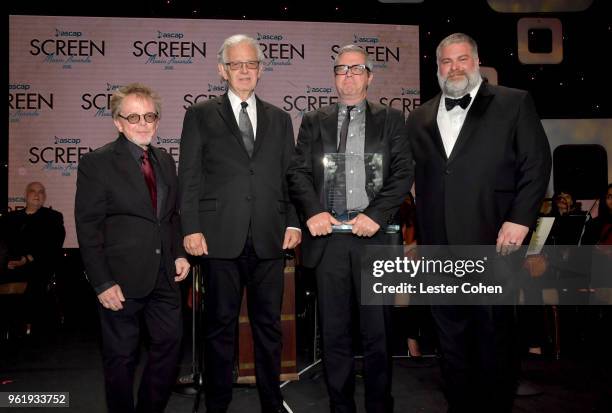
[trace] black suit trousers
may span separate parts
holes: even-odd
[[[360,300],[361,276],[360,260],[363,247],[369,244],[384,244],[386,235],[378,234],[371,238],[362,238],[349,234],[330,234],[321,260],[315,269],[317,284],[317,297],[320,316],[324,366],[330,400],[330,411],[340,413],[353,413],[357,410],[354,399],[355,379],[352,325],[358,326],[363,355],[363,362],[365,393],[365,406],[368,413],[391,412],[393,408],[393,400],[391,396],[391,335],[390,330],[391,316],[390,307],[370,305],[359,305]],[[358,307],[358,314],[354,315],[352,309]]]
[[[256,381],[263,412],[274,411],[282,405],[282,396],[279,388],[282,342],[282,331],[280,318],[282,301],[284,258],[260,260],[255,253],[251,237],[248,237],[241,255],[235,259],[204,259],[204,280],[205,295],[204,300],[205,345],[204,349],[206,401],[206,407],[210,410],[227,408],[232,398],[233,370],[235,357],[237,324],[244,289],[246,286],[249,319],[252,331],[254,346]]]
[[[517,352],[515,307],[483,305],[475,306],[449,306],[432,306],[432,313],[437,329],[441,354],[441,366],[446,388],[445,392],[449,403],[449,413],[480,412],[511,413],[518,376],[519,361]]]
[[[105,308],[98,302],[102,334],[104,374],[105,378],[106,396],[108,411],[112,413],[139,412],[164,412],[177,376],[182,332],[181,302],[179,290],[169,284],[174,281],[169,279],[164,269],[159,270],[155,287],[151,293],[145,297],[136,299],[126,298],[122,310],[114,311]],[[138,393],[138,400],[135,408],[133,394],[135,370],[138,360],[141,321],[144,321],[149,336],[149,350]]]

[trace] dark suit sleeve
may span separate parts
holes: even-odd
[[[181,257],[188,257],[183,246],[183,239],[181,230],[181,226],[179,210],[178,187],[177,189],[178,184],[177,180],[175,163],[172,157],[167,153],[162,151],[168,169],[173,172],[172,179],[173,179],[172,184],[176,190],[175,192],[176,196],[174,200],[166,200],[173,205],[172,214],[170,218],[170,225],[172,233],[172,242],[171,246],[172,250],[172,256],[175,260]]]
[[[190,107],[186,111],[183,124],[180,147],[180,155],[178,172],[179,190],[179,204],[181,219],[182,234],[185,235],[202,232],[199,220],[199,193],[203,176],[202,169],[202,143],[204,138],[201,131],[198,113],[194,107]]]
[[[75,200],[75,216],[77,237],[82,258],[87,272],[87,276],[92,286],[99,293],[98,287],[104,284],[111,286],[115,283],[104,254],[104,222],[106,218],[106,206],[107,202],[100,166],[96,164],[95,159],[91,153],[82,157],[79,163],[77,178],[77,186]]]
[[[295,142],[292,122],[288,113],[284,113],[284,140],[285,144],[283,152],[283,165],[282,163],[283,172],[287,172],[295,152]],[[295,207],[291,202],[288,209],[286,226],[299,228],[300,224]],[[283,195],[286,200],[290,200],[288,185],[288,179],[283,179]]]
[[[314,185],[312,158],[312,146],[314,138],[313,123],[313,118],[317,113],[307,114],[303,117],[298,135],[297,146],[287,173],[290,197],[296,204],[305,221],[317,214],[325,211],[319,200]]]
[[[518,117],[515,138],[518,169],[517,173],[516,196],[513,202],[507,221],[523,225],[529,227],[533,227],[550,178],[551,162],[550,146],[535,107],[533,100],[527,92],[522,99]]]
[[[382,188],[364,211],[364,214],[376,222],[382,227],[388,224],[393,218],[412,187],[414,175],[414,164],[407,131],[402,113],[398,111],[387,108],[387,116],[383,138],[388,140],[390,147],[390,154],[389,173],[384,182]]]

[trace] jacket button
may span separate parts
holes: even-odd
[[[158,256],[161,252],[161,250],[160,249],[156,249],[155,252]]]
[[[447,169],[443,172],[447,175],[450,175],[451,174],[451,170],[449,169]]]
[[[252,195],[251,197],[250,195],[246,197],[247,202],[248,201],[251,201],[252,199]]]

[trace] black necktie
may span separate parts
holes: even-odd
[[[346,152],[346,148],[348,132],[350,120],[350,113],[356,106],[347,106],[346,115],[341,126],[339,144],[338,149],[338,153],[342,153]]]
[[[144,176],[146,184],[148,188],[153,208],[156,214],[157,212],[157,193],[156,180],[153,168],[149,159],[149,155],[146,149],[141,156],[141,170]]]
[[[254,134],[252,124],[248,115],[246,108],[248,107],[248,103],[243,101],[241,104],[242,108],[239,114],[239,126],[245,147],[250,157],[252,156],[254,148]]]
[[[469,94],[467,94],[460,98],[456,99],[451,98],[447,97],[445,99],[445,106],[447,111],[448,111],[452,110],[455,106],[459,105],[462,109],[466,109],[468,106],[472,98]]]

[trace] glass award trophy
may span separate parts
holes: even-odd
[[[322,157],[324,177],[322,191],[324,208],[343,224],[339,225],[332,225],[332,233],[352,233],[352,225],[346,223],[357,216],[375,197],[382,187],[383,179],[383,155],[379,153],[352,154],[344,153],[327,153]],[[399,231],[399,225],[392,225],[382,230],[393,233]]]

